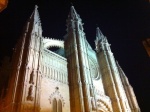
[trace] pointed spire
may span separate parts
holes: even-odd
[[[124,84],[129,85],[129,83],[128,79],[125,74],[124,72],[120,66],[118,62],[117,60],[116,63],[121,79]]]
[[[72,5],[70,9],[70,14],[69,12],[68,18],[75,20],[80,19],[80,17],[77,13],[73,5]]]
[[[101,42],[104,38],[104,36],[98,26],[96,29],[96,39],[97,41],[101,40]]]
[[[33,21],[34,23],[38,23],[36,22],[41,23],[38,10],[38,6],[36,5],[35,4],[35,8],[31,16],[30,17],[30,21]]]
[[[116,64],[118,69],[121,74],[126,75],[124,73],[117,60],[116,59]]]
[[[124,73],[117,60],[116,59],[116,64],[119,71],[119,74],[120,72],[123,76],[124,74]]]

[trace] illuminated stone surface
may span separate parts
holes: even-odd
[[[1,94],[0,107],[0,112],[140,112],[140,109],[136,100],[136,98],[132,88],[128,81],[128,80],[118,63],[117,64],[115,60],[109,44],[106,37],[102,33],[98,27],[96,30],[96,38],[95,43],[96,47],[96,51],[93,50],[90,45],[87,41],[83,30],[82,21],[72,5],[67,21],[67,33],[64,37],[64,41],[55,39],[45,38],[42,35],[42,29],[38,11],[36,6],[33,13],[27,22],[24,33],[16,45],[12,59],[9,79],[8,90],[6,91],[6,95]],[[49,50],[48,47],[59,47],[58,51],[54,52]]]

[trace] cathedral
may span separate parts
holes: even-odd
[[[47,37],[43,37],[42,32],[42,28],[37,5],[32,14],[26,23],[24,27],[23,32],[15,47],[13,51],[13,55],[7,71],[2,67],[0,70],[0,75],[7,75],[9,80],[8,81],[7,87],[3,87],[3,89],[0,94],[0,112],[141,112],[137,102],[133,89],[128,80],[128,79],[120,66],[114,57],[107,39],[98,27],[96,28],[95,45],[95,49],[94,51],[86,39],[85,33],[83,29],[83,25],[82,20],[79,15],[75,10],[74,6],[71,6],[70,11],[68,17],[66,21],[67,29],[66,35],[64,36],[64,40],[53,39]],[[51,50],[52,47],[56,47],[58,50]]]

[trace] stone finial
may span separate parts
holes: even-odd
[[[70,14],[69,12],[68,18],[75,20],[80,19],[80,18],[75,9],[73,5],[72,5],[70,9]]]
[[[38,10],[38,6],[36,4],[33,12],[31,16],[30,17],[30,21],[33,21],[35,23],[41,23]]]
[[[96,40],[99,40],[97,41],[102,40],[104,39],[104,35],[103,34],[99,28],[98,26],[96,29]]]

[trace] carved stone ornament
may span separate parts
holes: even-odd
[[[89,62],[91,75],[93,79],[98,80],[100,77],[98,71],[98,67],[92,59],[90,59]]]
[[[94,92],[93,87],[94,86],[90,86],[90,94],[92,98],[94,95],[93,90]]]
[[[96,106],[97,104],[97,109],[100,110],[107,111],[108,112],[112,112],[111,108],[108,106],[110,105],[108,105],[103,101],[101,99],[97,99]]]
[[[34,97],[33,96],[34,89],[33,85],[30,85],[27,98],[28,101],[33,101]]]
[[[30,75],[30,79],[29,83],[32,84],[34,84],[34,74],[35,76],[34,70],[33,70]]]
[[[56,89],[55,92],[52,93],[49,98],[50,103],[51,105],[52,101],[54,98],[59,99],[63,102],[62,103],[63,107],[65,104],[64,98],[62,96],[59,91],[59,87],[54,88]]]
[[[96,110],[96,106],[94,97],[91,98],[92,110]]]

